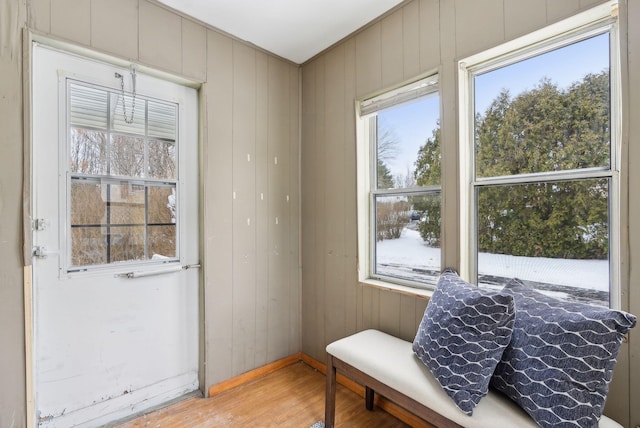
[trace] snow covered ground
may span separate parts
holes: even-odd
[[[539,258],[480,253],[478,260],[480,283],[489,286],[499,286],[511,278],[516,277],[529,282],[544,293],[558,297],[608,305],[609,277],[609,265],[607,260],[580,260]],[[377,251],[378,273],[432,284],[440,271],[440,249],[427,246],[415,229],[405,227],[399,239],[381,241],[377,243]]]

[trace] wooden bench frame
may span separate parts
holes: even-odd
[[[376,392],[423,419],[427,422],[437,427],[446,428],[461,428],[462,426],[446,418],[438,413],[400,392],[382,383],[376,379],[332,355],[327,352],[326,381],[325,422],[325,428],[334,428],[335,423],[336,393],[337,384],[336,375],[338,370],[346,376],[355,381],[365,386],[365,405],[368,410],[373,410],[374,404],[374,396]]]

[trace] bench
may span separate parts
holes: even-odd
[[[416,357],[412,349],[412,343],[376,330],[366,330],[333,342],[327,346],[325,428],[333,428],[335,424],[336,384],[336,370],[365,387],[365,405],[368,410],[373,410],[374,394],[378,393],[436,427],[471,427],[484,428],[507,427],[538,427],[536,423],[516,404],[501,393],[490,390],[487,396],[483,397],[473,412],[473,416],[468,416],[458,409],[451,399],[440,386],[423,363]],[[623,428],[619,424],[603,415],[599,424],[599,428]]]

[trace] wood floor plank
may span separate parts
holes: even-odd
[[[190,398],[121,424],[117,428],[203,428],[216,427],[307,428],[324,417],[324,400],[325,376],[303,362],[298,362],[255,380],[209,398]],[[364,400],[358,395],[338,384],[336,408],[336,426],[342,428],[366,428],[373,427],[404,428],[409,426],[377,407],[371,412],[365,409]]]

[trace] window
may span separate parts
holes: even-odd
[[[177,212],[177,104],[125,94],[77,81],[67,80],[68,107],[68,188],[69,200],[68,271],[81,270],[87,267],[126,262],[137,262],[154,259],[175,260],[179,257],[176,222]]]
[[[367,267],[361,271],[361,279],[376,279],[410,286],[423,287],[434,284],[441,270],[440,241],[441,217],[440,213],[441,195],[441,179],[438,82],[437,76],[430,76],[384,94],[362,101],[359,105],[360,120],[359,157],[359,192],[361,199],[359,206],[359,232],[361,265]]]
[[[592,13],[588,23],[568,22],[561,25],[580,29],[558,28],[539,32],[519,43],[462,61],[461,84],[461,109],[462,138],[467,138],[463,150],[463,195],[470,210],[463,216],[462,249],[469,249],[465,266],[468,276],[483,287],[502,287],[511,277],[517,277],[544,293],[567,299],[602,305],[615,305],[618,271],[618,135],[615,125],[619,116],[616,59],[617,44],[615,23],[605,7],[603,13],[595,22]]]

